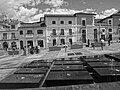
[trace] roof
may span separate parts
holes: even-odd
[[[78,12],[80,13],[75,13],[75,15],[79,14],[84,15],[97,15],[93,13],[88,13]]]
[[[46,14],[43,16],[48,17],[73,17],[75,15],[73,14]]]
[[[118,12],[111,15],[107,17],[106,17],[99,21],[100,22],[101,22],[109,18],[112,18],[114,16],[120,16],[120,11],[118,11]]]
[[[20,23],[20,27],[18,28],[28,28],[41,27],[46,27],[46,26],[44,22],[35,22],[33,23]]]
[[[78,14],[85,15],[97,15],[92,13],[88,13],[78,12],[80,13],[70,14],[46,14],[43,16],[48,17],[73,17]]]

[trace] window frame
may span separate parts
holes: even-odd
[[[86,26],[86,18],[82,18],[81,20],[81,24],[82,26]],[[85,21],[85,24],[83,24],[83,21]]]
[[[23,30],[20,30],[20,35],[24,35],[23,34]],[[22,34],[21,33],[22,31]]]
[[[52,22],[52,24],[55,24],[56,24],[56,23],[57,22],[55,21],[53,21]],[[53,22],[54,22],[55,23],[54,23]]]
[[[3,33],[3,39],[7,39],[7,33]]]
[[[32,30],[27,30],[27,34],[33,34],[33,32]],[[32,31],[32,32],[28,33],[28,31]]]
[[[42,28],[41,30],[37,30],[37,34],[44,34],[43,33],[43,32]],[[41,33],[41,32],[42,32],[42,33]]]
[[[56,35],[57,34],[56,29],[52,29],[52,35]],[[54,33],[54,31],[55,31],[55,32]]]
[[[72,22],[73,21],[68,21],[68,25],[69,23],[71,26]],[[71,22],[71,23],[70,24],[70,22]]]
[[[71,29],[69,29],[69,35],[72,35],[73,34],[73,30]]]
[[[112,28],[107,29],[110,31],[108,32],[112,32]]]
[[[61,25],[65,24],[65,21],[60,21],[60,24],[63,24]],[[61,23],[62,22],[64,23]]]
[[[60,35],[65,35],[65,29],[61,29]]]
[[[112,25],[113,24],[113,20],[112,19],[108,19],[108,25]],[[111,22],[112,23],[109,22],[110,20]]]

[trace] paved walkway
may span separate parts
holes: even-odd
[[[88,55],[88,56],[100,54],[113,53],[120,52],[120,43],[114,43],[109,46],[107,44],[102,51],[100,47],[96,47],[95,50],[93,48],[89,47],[85,47],[82,49],[68,49],[66,53],[64,49],[63,49],[60,51],[50,51],[47,49],[42,50],[39,54],[29,55],[25,56],[17,55],[13,56],[15,57],[11,56],[0,56],[0,79],[4,78],[5,76],[10,74],[16,70],[18,66],[22,65],[21,64],[30,62],[34,60],[41,60],[39,59],[48,60],[52,60],[58,58],[70,57]],[[81,55],[74,55],[68,56],[68,53],[74,53],[76,52],[80,52],[83,54]]]

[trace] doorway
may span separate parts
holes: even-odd
[[[82,42],[85,43],[86,43],[86,30],[82,30]]]
[[[43,40],[38,40],[38,44],[40,47],[44,47],[44,43]]]
[[[13,49],[17,49],[17,47],[16,42],[12,42],[11,45],[12,50]]]
[[[53,46],[57,45],[56,44],[56,39],[53,39]]]
[[[20,44],[20,49],[23,49],[23,41],[21,39]]]
[[[9,43],[5,42],[3,44],[3,49],[7,50],[8,46],[8,44]]]
[[[101,39],[105,40],[105,35],[101,35]]]
[[[29,46],[33,47],[33,41],[31,40],[29,41],[27,41],[27,46]]]

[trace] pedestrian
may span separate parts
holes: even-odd
[[[23,49],[23,55],[21,56],[26,56],[26,46],[24,46]]]
[[[101,39],[101,49],[103,50],[104,43],[104,39]]]
[[[30,49],[30,54],[34,54],[34,48],[33,45]]]
[[[109,47],[110,45],[111,42],[109,41],[111,41],[109,37],[108,42]]]
[[[36,46],[35,49],[35,53],[38,54],[38,46]]]
[[[40,53],[40,46],[38,44],[37,48],[38,46],[38,53]]]

